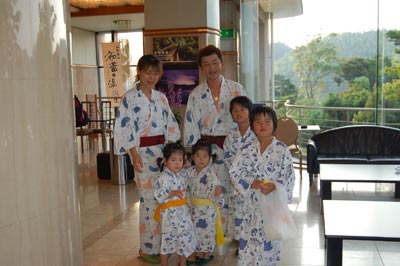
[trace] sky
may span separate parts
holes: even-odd
[[[379,3],[379,29],[400,29],[400,20],[399,16],[400,4],[400,0],[302,0],[303,6],[303,14],[295,17],[278,19],[274,20],[274,42],[281,42],[286,44],[293,48],[306,44],[320,34],[325,37],[331,33],[358,32],[363,32],[378,29],[378,23],[377,15],[378,11],[378,1]]]

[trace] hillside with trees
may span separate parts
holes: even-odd
[[[288,100],[292,103],[304,105],[338,107],[371,107],[400,108],[400,102],[400,50],[400,31],[392,30],[391,31],[333,34],[326,37],[318,36],[305,45],[292,49],[283,43],[274,44],[275,66],[275,90],[276,100]],[[339,120],[344,119],[355,122],[372,123],[377,120],[380,113],[362,111],[343,114],[336,112],[324,112],[320,111],[311,115],[322,120]],[[400,123],[400,113],[392,113],[380,119],[390,123]],[[382,87],[385,91],[382,97]]]

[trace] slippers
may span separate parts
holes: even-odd
[[[205,265],[209,263],[209,262],[213,260],[214,256],[212,255],[211,254],[208,258],[204,258],[196,257],[196,265],[199,266]]]
[[[148,255],[138,254],[137,258],[149,263],[155,264],[159,264],[160,262],[160,257],[156,255]]]

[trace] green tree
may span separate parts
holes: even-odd
[[[323,92],[327,87],[324,79],[336,73],[338,68],[338,61],[335,48],[331,43],[323,42],[321,37],[317,37],[306,45],[299,47],[294,50],[293,55],[295,62],[294,68],[298,73],[300,77],[299,96],[300,99],[315,99],[318,94]]]
[[[291,82],[289,78],[286,78],[282,75],[275,75],[274,79],[275,87],[275,99],[284,101],[288,100],[292,103],[295,103],[297,99],[297,89],[295,85]]]

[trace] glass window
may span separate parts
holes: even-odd
[[[390,108],[400,108],[400,102],[395,100],[400,98],[399,72],[399,53],[395,50],[400,48],[390,37],[390,32],[396,32],[399,37],[400,21],[397,16],[400,8],[400,1],[388,0],[303,0],[303,14],[299,16],[274,20],[274,83],[276,100],[287,101],[296,106],[291,109],[293,116],[297,116],[299,124],[319,124],[323,129],[350,124],[379,124],[400,127],[400,112],[387,109]],[[317,108],[302,108],[305,106],[319,107]],[[336,109],[331,107],[341,107]]]

